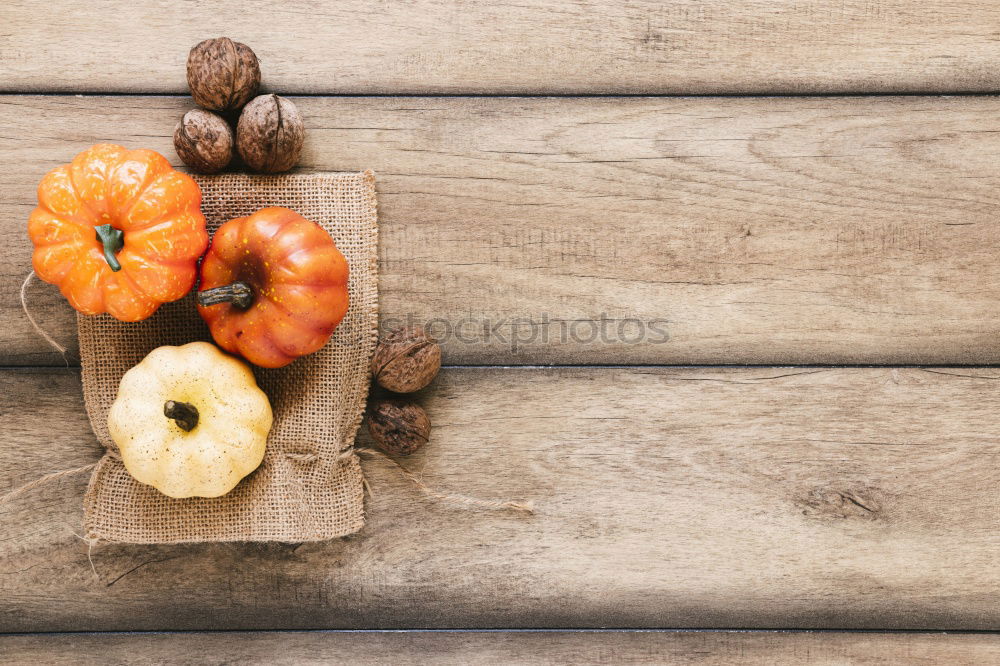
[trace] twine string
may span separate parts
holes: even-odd
[[[0,497],[0,505],[3,505],[21,495],[41,486],[60,479],[66,477],[94,469],[99,463],[95,462],[79,467],[50,473],[16,488],[1,496]]]
[[[99,543],[100,539],[92,537],[85,537],[72,530],[73,535],[88,545],[87,553],[87,557],[94,576],[98,581],[102,581],[102,580],[96,569],[92,554],[94,546]]]
[[[27,289],[31,281],[36,275],[33,270],[28,273],[22,285],[20,291],[20,301],[24,312],[28,320],[38,335],[42,337],[46,342],[61,354],[66,365],[69,366],[69,361],[67,357],[67,348],[59,343],[44,330],[40,326],[34,318],[28,308],[26,296]]]
[[[417,475],[383,452],[369,448],[353,448],[341,453],[340,460],[345,461],[354,453],[367,455],[389,463],[426,496],[436,500],[468,507],[491,510],[510,510],[529,514],[534,513],[533,503],[510,500],[489,500],[453,493],[446,493],[435,490],[422,481]],[[1,506],[30,491],[57,480],[94,469],[99,463],[95,462],[80,467],[53,472],[15,488],[0,497]],[[313,454],[285,454],[291,459],[310,461],[317,457]],[[375,498],[366,478],[362,477],[366,489],[370,497]]]

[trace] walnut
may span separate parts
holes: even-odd
[[[222,170],[230,163],[233,152],[233,133],[228,123],[220,115],[201,109],[193,109],[186,113],[176,127],[174,133],[174,144],[176,152],[183,162],[194,170],[203,173],[214,173]]]
[[[441,347],[419,327],[408,327],[395,330],[383,337],[376,350],[371,362],[371,372],[376,382],[385,389],[399,393],[407,393],[419,390],[427,386],[438,373],[441,363]]]
[[[397,399],[381,399],[373,402],[368,411],[368,430],[375,444],[384,451],[396,455],[407,455],[413,453],[428,442],[430,431],[430,421],[425,411],[419,405]]]
[[[187,63],[187,79],[192,97],[199,106],[213,111],[236,111],[243,107],[256,93],[260,84],[260,71],[257,57],[248,46],[225,37],[202,41],[191,49]]]
[[[257,96],[242,111],[237,126],[237,150],[249,167],[257,172],[270,173],[286,171],[296,164],[302,149],[304,138],[304,126],[297,109],[291,101],[273,94]]]

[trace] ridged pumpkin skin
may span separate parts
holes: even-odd
[[[249,307],[244,308],[230,302],[199,306],[199,312],[208,325],[217,344],[259,366],[273,368],[285,366],[299,357],[319,350],[328,340],[348,309],[348,264],[330,236],[322,227],[287,208],[273,207],[260,210],[248,217],[230,220],[219,228],[202,263],[199,303],[206,291],[239,282],[249,286],[253,294]]]
[[[108,427],[126,468],[134,478],[171,497],[216,497],[226,494],[262,462],[272,421],[272,412],[267,396],[257,386],[249,366],[207,342],[194,342],[179,347],[163,346],[154,350],[123,376],[116,398],[108,413]],[[187,403],[197,409],[199,419],[193,429],[186,431],[164,413],[166,401]]]
[[[177,300],[190,291],[196,280],[196,262],[209,244],[204,217],[200,211],[201,191],[193,179],[173,169],[163,156],[151,150],[128,150],[118,145],[98,144],[76,156],[71,164],[57,167],[45,175],[38,188],[38,207],[29,215],[28,232],[34,247],[32,261],[35,272],[42,280],[56,285],[75,310],[90,315],[106,312],[122,321],[137,321],[149,317],[162,303]],[[98,227],[109,224],[123,233],[123,247],[114,255],[122,268],[115,272],[104,255],[104,247],[95,234]]]

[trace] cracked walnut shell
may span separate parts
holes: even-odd
[[[264,173],[273,173],[287,171],[297,163],[304,143],[304,125],[296,107],[291,101],[273,94],[257,96],[242,110],[237,127],[237,149],[241,157],[252,170]]]
[[[399,393],[410,393],[426,387],[436,376],[441,367],[441,350],[439,344],[419,327],[405,327],[393,331],[382,338],[373,356],[371,363],[371,372],[376,382],[387,390]]]
[[[203,40],[191,49],[187,62],[187,80],[192,97],[199,106],[214,111],[236,111],[243,107],[257,92],[260,82],[260,71],[257,57],[248,46],[225,37]]]
[[[215,173],[222,170],[230,163],[233,152],[233,133],[227,122],[220,115],[201,109],[193,109],[186,113],[176,127],[174,133],[174,144],[176,152],[183,162],[197,172],[206,173]]]

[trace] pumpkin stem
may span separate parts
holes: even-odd
[[[164,415],[169,418],[174,420],[177,426],[188,433],[197,426],[199,419],[199,411],[190,403],[168,400],[164,403]]]
[[[200,306],[205,307],[221,303],[228,302],[241,309],[248,309],[252,303],[254,295],[251,287],[243,282],[238,281],[231,284],[197,292],[197,301]]]
[[[124,235],[123,231],[116,229],[109,224],[106,224],[95,227],[95,234],[98,241],[102,244],[104,257],[113,272],[117,272],[122,268],[120,263],[115,256],[122,248],[124,244]]]

